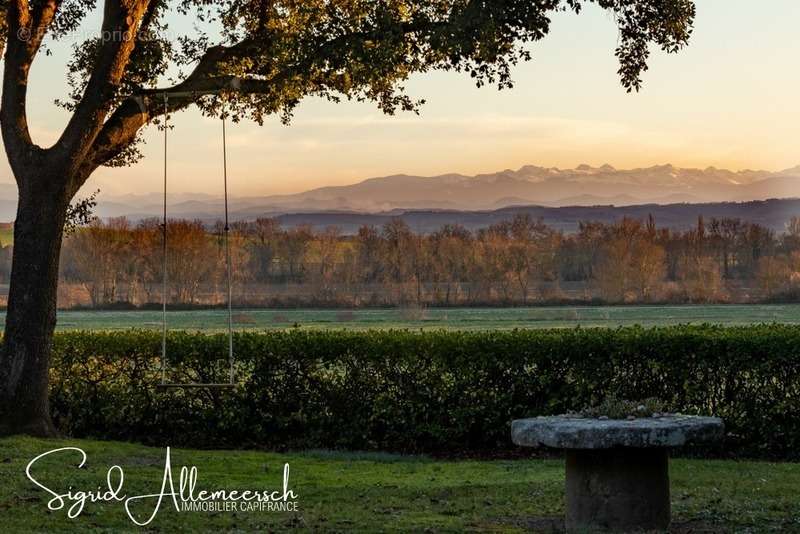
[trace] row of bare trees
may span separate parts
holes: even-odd
[[[318,232],[309,227],[282,228],[276,220],[267,218],[234,224],[231,235],[235,297],[239,304],[268,305],[294,303],[300,305],[447,305],[526,304],[567,300],[593,300],[611,302],[714,302],[789,299],[800,293],[800,217],[788,222],[785,233],[778,234],[762,226],[737,219],[699,219],[695,228],[681,231],[658,227],[652,217],[644,221],[625,219],[613,224],[582,222],[575,234],[564,234],[531,217],[521,216],[472,232],[459,225],[447,225],[432,234],[416,234],[399,218],[379,228],[364,226],[354,235],[344,235],[334,226]],[[124,219],[114,219],[79,229],[67,238],[62,255],[62,305],[144,305],[162,300],[162,228],[157,220],[147,220],[135,225]],[[168,301],[188,305],[218,304],[223,301],[225,268],[221,224],[209,228],[198,221],[174,220],[168,225],[167,276]],[[0,262],[0,276],[7,276],[7,263]],[[0,258],[10,257],[6,248]]]

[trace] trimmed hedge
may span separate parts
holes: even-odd
[[[690,326],[652,328],[492,331],[487,332],[335,331],[293,331],[237,334],[235,341],[240,386],[233,390],[158,390],[160,335],[151,332],[59,333],[56,337],[51,382],[51,407],[58,426],[69,435],[198,447],[327,448],[447,453],[512,451],[509,428],[513,418],[560,413],[595,403],[610,394],[631,398],[657,397],[683,413],[715,414],[724,417],[729,434],[724,448],[725,454],[800,459],[800,329],[791,326],[766,325],[742,327]],[[169,336],[170,380],[226,380],[226,337],[219,335],[176,333]]]

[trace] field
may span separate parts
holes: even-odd
[[[800,324],[800,304],[782,305],[732,305],[557,307],[501,308],[368,309],[346,310],[280,309],[234,310],[234,327],[238,330],[257,330],[290,328],[329,329],[356,329],[389,328],[484,330],[492,329],[586,327],[613,327],[638,324],[643,326],[700,323],[736,325],[773,322]],[[58,321],[59,330],[117,330],[134,328],[161,329],[161,311],[60,311]],[[215,331],[226,329],[227,313],[223,310],[168,311],[169,329],[184,330]],[[4,321],[4,314],[0,314],[0,321]]]
[[[283,454],[252,451],[204,451],[172,450],[171,464],[176,487],[181,466],[197,466],[197,490],[275,490],[281,487],[284,463],[291,465],[288,488],[296,493],[298,512],[242,511],[175,511],[169,497],[162,505],[147,531],[281,531],[288,530],[348,532],[513,532],[558,530],[564,496],[564,465],[561,459],[475,460],[441,460],[417,456],[400,456],[381,453],[298,452]],[[26,464],[39,454],[62,446],[79,447],[88,454],[84,469],[76,469],[80,457],[76,450],[42,458],[31,471],[33,476],[52,490],[93,490],[106,484],[106,471],[115,464],[124,470],[123,496],[157,494],[163,477],[165,450],[124,443],[80,440],[49,441],[20,437],[0,440],[0,522],[5,532],[137,532],[127,516],[122,502],[87,502],[80,516],[69,520],[65,509],[47,512],[47,501],[52,497],[33,485],[25,476]],[[797,531],[800,527],[800,503],[795,496],[800,482],[800,465],[788,463],[675,459],[671,461],[673,532],[746,532]],[[132,511],[142,522],[153,512],[155,498],[130,506]]]

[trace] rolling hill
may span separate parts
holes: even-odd
[[[733,202],[800,197],[800,166],[775,173],[764,171],[732,171],[713,168],[689,169],[665,165],[629,170],[618,170],[608,165],[597,167],[582,165],[572,170],[531,166],[489,174],[470,176],[451,174],[429,177],[398,175],[368,179],[351,185],[323,187],[295,194],[233,198],[231,208],[235,218],[249,219],[261,216],[303,212],[334,211],[381,213],[397,209],[448,210],[492,210],[511,206],[534,205],[551,207],[608,205],[623,206],[650,204]],[[161,211],[158,195],[100,199],[99,214],[105,217],[126,215],[135,218],[158,215]],[[171,213],[179,216],[205,219],[217,216],[222,211],[221,199],[200,195],[189,196],[171,197]]]
[[[393,216],[400,216],[419,229],[429,231],[447,223],[460,223],[473,229],[522,211],[538,216],[567,231],[575,228],[578,220],[611,220],[624,216],[645,216],[652,212],[661,224],[682,227],[692,224],[698,214],[708,216],[735,216],[762,223],[780,232],[788,217],[798,213],[797,201],[751,202],[772,199],[800,198],[800,166],[776,172],[750,170],[734,171],[709,167],[704,169],[682,168],[668,164],[622,171],[607,164],[599,167],[583,165],[570,169],[529,165],[517,169],[469,176],[454,173],[430,177],[397,175],[367,179],[351,185],[322,187],[295,194],[231,198],[230,211],[233,220],[252,220],[259,217],[278,217],[287,224],[339,225],[346,231],[353,231],[361,224],[381,224]],[[101,194],[96,212],[102,218],[125,216],[135,221],[161,215],[161,193],[132,194],[114,197]],[[185,192],[170,195],[169,214],[174,217],[215,221],[223,214],[222,198]],[[0,184],[0,222],[14,219],[16,190],[14,185]]]
[[[643,220],[652,214],[658,226],[676,229],[687,229],[695,226],[700,215],[707,221],[712,218],[733,217],[760,224],[782,234],[790,217],[800,215],[800,199],[774,199],[761,201],[690,204],[686,203],[661,205],[657,204],[647,204],[628,206],[568,206],[564,207],[526,206],[508,207],[496,210],[465,211],[461,210],[397,210],[381,213],[332,212],[294,213],[278,215],[278,219],[284,227],[310,225],[319,230],[329,226],[338,226],[345,234],[355,234],[362,225],[380,226],[394,218],[401,218],[416,232],[428,233],[436,231],[446,224],[459,224],[471,230],[484,228],[494,223],[510,219],[519,214],[527,214],[535,218],[541,218],[549,226],[568,233],[576,232],[580,221],[614,222],[626,217]]]

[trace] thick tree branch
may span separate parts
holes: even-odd
[[[17,0],[7,4],[6,23],[6,46],[2,98],[0,102],[0,125],[7,154],[15,176],[20,176],[18,168],[27,164],[27,158],[32,152],[33,144],[28,127],[26,105],[28,75],[34,59],[41,45],[47,29],[52,22],[59,4],[59,0],[49,0],[43,3],[32,13],[26,0]]]
[[[147,11],[150,0],[106,0],[101,34],[103,41],[82,98],[78,104],[68,124],[54,149],[65,160],[80,165],[84,155],[88,152],[101,129],[114,100],[115,94],[122,79],[135,44],[140,22]]]
[[[11,25],[17,28],[27,27],[29,25],[30,17],[30,9],[28,0],[15,0],[7,2],[8,10],[8,20]]]
[[[217,94],[227,91],[242,94],[265,93],[276,81],[254,80],[244,80],[230,76],[194,80],[191,84],[185,82],[170,88],[147,90],[138,95],[127,98],[110,117],[96,138],[92,151],[87,156],[80,174],[87,177],[97,168],[115,157],[136,140],[139,130],[154,118],[186,108],[204,95]]]
[[[245,49],[254,46],[254,42],[246,40],[229,47],[221,46],[210,48],[199,62],[191,74],[182,82],[170,88],[144,90],[139,95],[132,95],[123,101],[99,129],[81,163],[80,175],[84,180],[98,167],[115,157],[136,140],[139,130],[155,117],[182,109],[189,106],[201,96],[225,90],[237,91],[241,89],[240,79],[230,76],[214,76],[221,69],[220,65]],[[256,87],[248,82],[251,92],[256,92]],[[259,90],[265,90],[264,82],[259,82]],[[169,101],[165,109],[163,101],[165,95]],[[83,183],[79,183],[75,185],[76,191]]]
[[[157,88],[145,90],[124,100],[106,122],[95,139],[91,151],[86,155],[80,174],[87,177],[97,168],[115,157],[136,140],[139,130],[155,117],[180,110],[189,106],[202,96],[227,91],[242,94],[267,94],[294,77],[302,75],[305,65],[296,65],[287,68],[269,79],[255,78],[244,78],[223,74],[227,63],[244,57],[255,48],[259,48],[259,43],[252,39],[245,39],[232,46],[217,46],[209,49],[189,76],[179,84],[168,88]],[[329,53],[349,41],[366,38],[364,33],[351,33],[328,40],[317,51],[321,53]],[[405,31],[419,31],[419,27],[408,26]],[[163,105],[166,96],[168,105]]]

